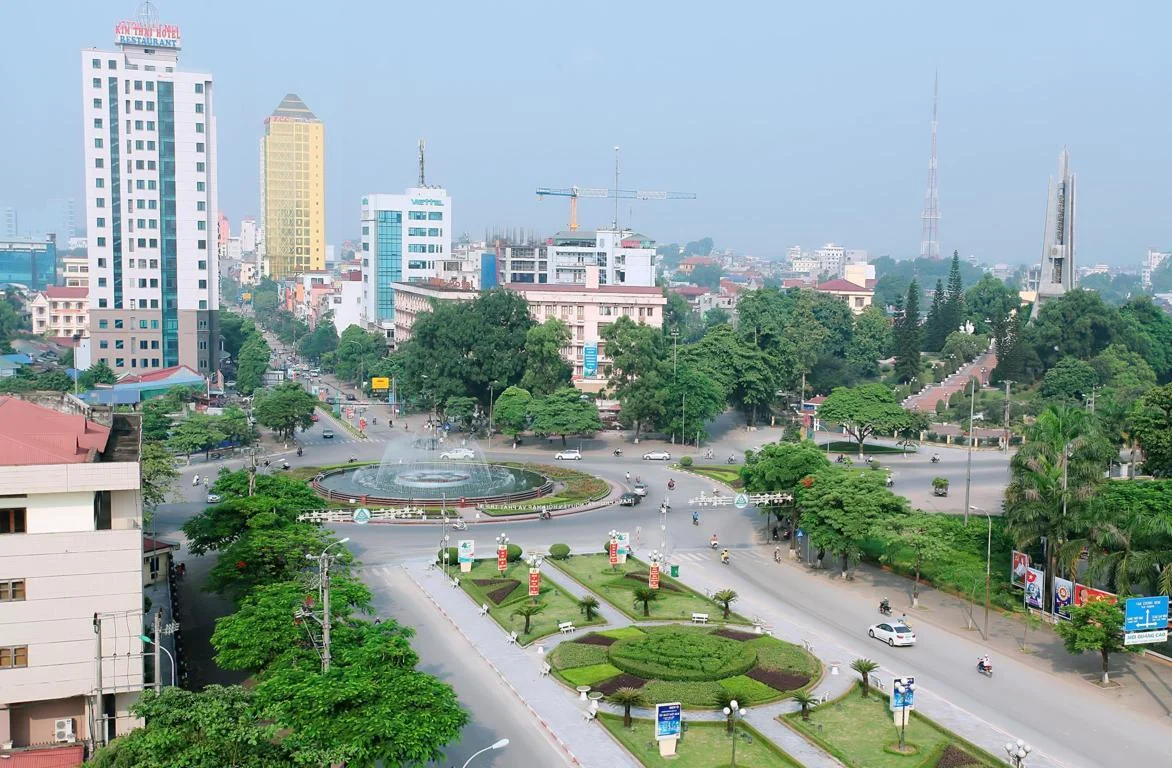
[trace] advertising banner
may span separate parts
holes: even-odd
[[[537,597],[540,592],[540,570],[532,567],[529,571],[528,596],[533,597]]]
[[[1074,587],[1074,604],[1082,606],[1086,605],[1089,601],[1098,600],[1107,600],[1113,603],[1117,602],[1117,597],[1115,594],[1076,583]]]
[[[371,389],[374,391],[384,391],[390,388],[390,381],[389,377],[372,377],[371,382]]]
[[[613,566],[618,563],[618,544],[616,539],[611,539],[609,546],[609,563]]]
[[[660,573],[660,569],[658,563],[654,563],[650,566],[649,577],[649,587],[652,589],[659,589]]]
[[[1073,582],[1067,579],[1056,577],[1054,580],[1054,611],[1059,617],[1069,620],[1069,608],[1074,599],[1074,586]]]
[[[458,559],[459,563],[472,563],[474,559],[474,540],[458,540]]]
[[[1043,594],[1044,590],[1045,575],[1044,571],[1032,567],[1027,569],[1025,581],[1025,604],[1028,608],[1032,608],[1045,611]]]
[[[592,378],[597,374],[598,360],[598,342],[588,342],[584,345],[583,352],[583,377]]]
[[[1012,553],[1011,572],[1011,585],[1015,587],[1024,588],[1026,575],[1029,565],[1029,556],[1025,553],[1014,550]]]
[[[625,558],[626,556],[631,554],[630,541],[630,532],[619,532],[616,537],[618,549],[617,553],[621,558]]]
[[[677,739],[681,736],[682,724],[682,708],[681,703],[658,703],[656,707],[656,740]]]
[[[896,678],[892,681],[892,691],[889,700],[889,705],[892,710],[905,710],[914,709],[915,678],[911,676]]]
[[[497,568],[502,573],[507,570],[507,547],[500,547],[497,551]]]

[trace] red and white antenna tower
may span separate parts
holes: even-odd
[[[925,204],[922,216],[922,234],[920,254],[921,258],[940,260],[939,225],[940,216],[939,211],[937,167],[938,73],[934,80],[933,103],[931,126],[931,143],[928,182]]]

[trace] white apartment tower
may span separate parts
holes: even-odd
[[[116,52],[88,49],[81,51],[86,191],[85,210],[88,239],[90,315],[93,360],[103,360],[117,373],[141,373],[182,364],[207,375],[218,368],[218,304],[216,138],[212,75],[179,70],[180,28],[160,23],[152,4],[143,2],[136,20],[119,22],[115,28]]]

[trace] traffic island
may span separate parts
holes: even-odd
[[[660,756],[655,737],[655,722],[649,719],[633,718],[631,728],[624,727],[622,715],[599,713],[598,720],[616,740],[644,766],[672,766],[676,768],[723,768],[730,765],[733,739],[723,722],[709,721],[685,722],[682,736],[676,746],[676,755],[670,759]],[[737,724],[736,765],[757,768],[802,768],[799,763],[745,722]]]

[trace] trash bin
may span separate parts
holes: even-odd
[[[679,564],[671,564],[669,567],[670,576],[673,578],[679,578]]]

